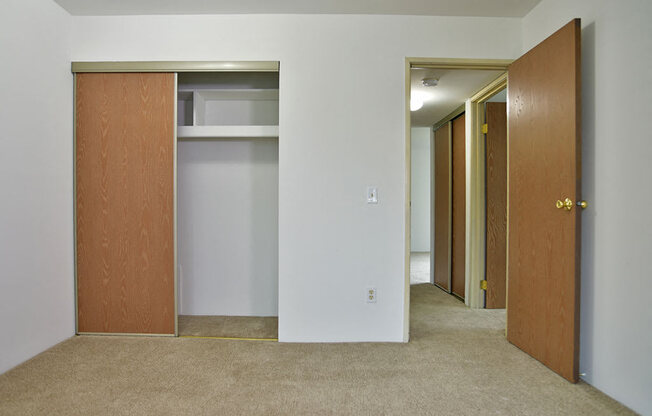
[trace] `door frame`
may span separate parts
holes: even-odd
[[[473,221],[473,215],[484,212],[484,198],[478,201],[478,194],[484,195],[484,171],[478,167],[484,167],[484,152],[479,152],[477,123],[470,123],[478,117],[473,112],[471,100],[467,100],[465,108],[472,115],[467,118],[466,149],[466,199],[465,276],[466,287],[465,294],[465,303],[473,308],[470,295],[471,275],[475,275],[473,282],[477,280],[476,287],[480,293],[478,276],[484,275],[484,268],[480,262],[484,257],[484,252],[479,260],[478,250],[484,250],[484,221]],[[481,59],[405,57],[405,64],[405,180],[405,219],[404,286],[404,342],[409,341],[410,280],[411,186],[411,113],[410,109],[411,87],[411,68],[494,70],[503,70],[506,76],[508,66],[514,61],[510,59]],[[469,134],[476,124],[475,134]],[[435,225],[431,223],[431,235]],[[473,298],[477,299],[475,292]]]
[[[485,302],[484,291],[481,287],[481,282],[486,279],[486,146],[482,129],[484,112],[483,104],[494,95],[508,86],[507,70],[502,75],[484,87],[469,99],[467,105],[467,110],[469,114],[469,122],[467,122],[467,140],[475,141],[477,161],[466,171],[470,176],[471,187],[475,200],[473,204],[466,203],[470,205],[470,213],[467,208],[467,226],[473,230],[472,236],[466,235],[471,246],[467,245],[467,265],[469,269],[465,277],[467,297],[465,301],[470,308],[485,308]],[[509,188],[509,173],[507,179],[507,192]],[[509,131],[507,131],[507,141],[509,138]],[[509,172],[509,165],[506,170]]]

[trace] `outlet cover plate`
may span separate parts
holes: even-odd
[[[377,291],[375,287],[367,287],[366,290],[365,295],[367,304],[368,303],[376,303],[377,299]]]

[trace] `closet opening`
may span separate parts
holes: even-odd
[[[177,80],[177,194],[178,336],[276,340],[278,336],[278,162],[279,72],[179,72]]]

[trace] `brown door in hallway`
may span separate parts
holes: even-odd
[[[451,273],[451,292],[463,299],[465,295],[465,218],[466,197],[465,130],[465,115],[463,114],[452,121],[452,250]]]
[[[518,347],[573,383],[578,380],[580,273],[579,268],[580,238],[580,208],[574,205],[581,198],[580,179],[581,167],[580,44],[580,20],[575,19],[517,60],[508,69],[509,125],[508,258],[507,339]],[[555,205],[558,200],[562,203],[560,209]],[[568,207],[563,204],[568,197]]]
[[[506,271],[507,209],[507,122],[506,103],[494,102],[486,102],[485,118],[488,129],[485,136],[486,150],[486,279],[487,283],[486,298],[486,308],[505,308],[506,292]]]
[[[175,108],[174,73],[79,73],[75,77],[76,87],[76,230],[78,331],[84,333],[120,333],[173,334],[175,330],[173,204],[174,112]]]
[[[451,121],[436,129],[434,136],[434,216],[434,230],[435,234],[434,241],[435,260],[434,265],[434,280],[435,284],[450,293],[451,263]]]

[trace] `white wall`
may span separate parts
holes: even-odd
[[[278,309],[278,141],[274,139],[254,140],[221,140],[183,141],[178,144],[178,238],[180,276],[180,314],[189,315],[276,316]]]
[[[51,0],[7,0],[0,16],[0,93],[12,101],[0,113],[0,177],[4,197],[0,209],[0,258],[3,268],[0,284],[0,313],[3,318],[0,341],[0,373],[73,334],[72,184],[72,84],[68,60],[227,60],[281,60],[279,207],[280,337],[282,341],[403,341],[405,148],[404,137],[404,56],[515,58],[574,17],[583,17],[583,196],[591,203],[583,218],[581,370],[587,381],[641,413],[652,413],[652,358],[652,310],[646,303],[652,285],[647,258],[652,249],[652,217],[646,212],[651,203],[649,161],[652,157],[647,124],[649,109],[652,29],[647,23],[652,5],[646,0],[611,2],[607,0],[543,0],[525,19],[501,19],[392,16],[228,16],[70,17]],[[364,205],[364,191],[370,183],[379,187],[380,205]],[[364,287],[377,286],[380,300],[372,306],[363,302]],[[73,37],[70,41],[68,26],[71,21]]]
[[[0,188],[2,192],[0,207],[0,317],[0,374],[74,334],[72,188],[72,76],[70,72],[69,41],[71,17],[51,0],[3,0],[0,16],[0,92],[3,102],[0,118]]]
[[[73,60],[280,60],[279,217],[279,337],[281,341],[403,341],[406,288],[404,277],[406,166],[404,57],[409,56],[514,58],[520,51],[520,19],[387,16],[230,15],[226,16],[138,16],[73,18]],[[366,205],[366,187],[378,186],[379,205]],[[378,303],[365,303],[365,287],[377,287]]]
[[[649,131],[652,57],[652,27],[649,23],[652,12],[652,2],[645,0],[612,1],[608,0],[543,0],[523,21],[524,52],[576,16],[582,18],[583,148],[582,153],[583,197],[589,204],[582,217],[582,266],[580,369],[586,381],[642,414],[652,414],[652,309],[649,304],[649,295],[652,291],[652,276],[649,259],[652,252],[652,217],[649,212],[652,202],[650,161],[652,157],[652,144]]]
[[[421,127],[417,128],[411,128],[411,238],[411,251],[416,252],[430,252],[430,236],[431,210],[430,206],[431,184],[431,133],[432,129],[427,127]]]

